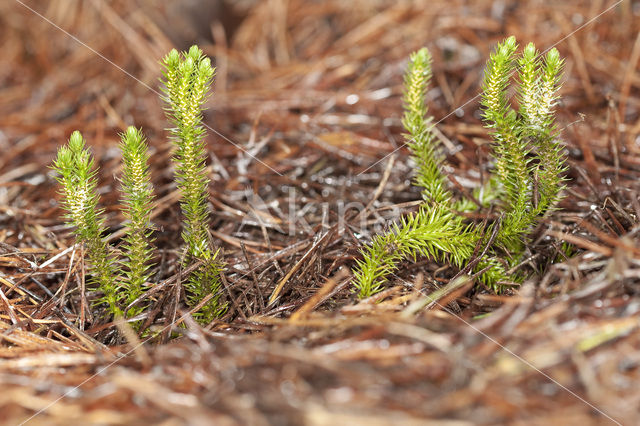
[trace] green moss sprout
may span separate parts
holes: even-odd
[[[106,304],[110,313],[115,316],[133,317],[144,311],[145,307],[135,304],[149,286],[153,256],[153,227],[151,222],[153,194],[148,164],[149,157],[147,144],[141,130],[130,126],[121,136],[123,167],[120,189],[126,228],[120,256],[106,241],[104,209],[100,208],[94,160],[80,132],[74,131],[67,144],[59,149],[52,167],[56,172],[61,189],[61,206],[79,244],[86,248],[91,286],[104,294],[97,302]],[[208,322],[222,314],[226,307],[220,303],[220,274],[224,266],[219,259],[219,251],[211,248],[209,233],[210,215],[208,204],[208,180],[205,163],[206,156],[202,118],[203,105],[209,95],[210,87],[215,71],[209,60],[196,45],[187,52],[180,53],[173,49],[164,59],[164,86],[167,115],[173,127],[169,129],[176,148],[175,157],[176,182],[182,196],[180,204],[184,219],[182,232],[186,253],[182,266],[192,262],[201,262],[201,266],[190,275],[185,285],[187,305],[194,307],[209,295],[209,301],[195,314],[201,322]]]
[[[491,135],[495,174],[486,186],[473,191],[484,207],[497,200],[503,218],[485,229],[466,220],[460,213],[479,208],[475,203],[463,198],[455,201],[442,169],[444,157],[432,130],[432,117],[428,116],[424,98],[431,76],[431,57],[426,47],[411,55],[404,79],[404,114],[403,121],[407,142],[415,167],[414,183],[422,189],[423,203],[417,212],[402,218],[385,233],[374,236],[372,242],[362,249],[362,259],[357,261],[354,270],[354,286],[360,298],[368,297],[382,290],[387,277],[397,269],[399,261],[424,256],[462,268],[476,255],[480,246],[488,243],[486,235],[497,233],[484,257],[475,261],[472,270],[479,273],[480,280],[496,290],[500,290],[500,281],[510,280],[506,270],[522,257],[529,232],[547,212],[555,208],[564,185],[565,160],[554,121],[554,107],[557,102],[563,63],[557,50],[553,48],[543,57],[530,42],[520,55],[515,54],[518,48],[515,37],[510,37],[498,45],[488,60],[484,76],[481,100],[483,120]],[[516,72],[519,83],[516,89],[517,111],[511,106],[509,90]]]

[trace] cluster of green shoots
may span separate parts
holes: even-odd
[[[123,255],[118,257],[118,251],[107,243],[104,209],[100,208],[97,190],[97,172],[93,158],[80,132],[74,131],[66,146],[61,147],[53,164],[61,186],[62,206],[69,224],[74,227],[74,233],[78,243],[85,249],[89,263],[90,288],[101,290],[102,296],[97,303],[104,303],[112,315],[132,318],[146,309],[139,301],[145,290],[149,288],[153,254],[153,227],[151,221],[153,194],[148,165],[148,148],[142,131],[130,126],[121,136],[123,167],[120,188],[123,214],[126,220],[126,235],[120,251]],[[208,205],[208,180],[205,165],[204,129],[202,125],[202,107],[208,96],[215,71],[210,62],[196,45],[187,52],[180,53],[173,49],[163,60],[164,70],[163,81],[167,116],[173,126],[170,130],[175,148],[174,162],[177,185],[182,195],[181,206],[184,221],[182,234],[186,252],[182,266],[196,262],[200,264],[187,279],[185,285],[188,306],[197,306],[205,297],[210,297],[196,313],[202,322],[208,322],[224,312],[224,307],[220,302],[220,274],[222,267],[217,251],[212,250],[209,238],[210,211]]]
[[[426,48],[412,54],[405,77],[404,112],[403,122],[409,147],[416,166],[415,184],[422,188],[423,202],[418,211],[403,218],[386,233],[375,236],[371,244],[363,249],[363,259],[358,261],[354,273],[359,297],[368,297],[381,290],[388,276],[397,270],[399,261],[421,255],[475,271],[481,281],[497,290],[501,282],[509,281],[508,271],[523,255],[527,236],[540,219],[556,205],[563,187],[563,173],[566,169],[562,148],[558,141],[553,109],[557,101],[563,62],[555,48],[542,56],[531,43],[519,55],[515,38],[511,37],[498,45],[487,63],[482,94],[483,118],[492,138],[495,173],[485,186],[474,191],[474,200],[456,199],[442,170],[444,155],[434,135],[424,98],[431,76],[431,56]],[[58,173],[64,211],[78,242],[86,252],[89,265],[90,287],[101,291],[100,303],[104,303],[112,315],[132,318],[145,310],[143,294],[149,288],[153,258],[153,227],[151,222],[153,193],[148,167],[148,148],[141,130],[130,127],[121,136],[123,167],[120,187],[127,228],[120,252],[107,243],[104,211],[99,205],[95,163],[80,132],[73,132],[67,145],[60,148],[53,167]],[[164,99],[175,151],[174,161],[176,182],[182,196],[180,204],[183,216],[182,238],[186,246],[182,266],[198,263],[185,282],[187,305],[200,307],[196,314],[201,322],[208,322],[222,314],[226,308],[220,301],[220,275],[223,268],[218,249],[213,251],[209,232],[210,216],[202,112],[215,71],[200,49],[194,46],[187,52],[171,51],[164,59]],[[462,213],[488,207],[496,201],[502,212],[501,219],[485,227],[469,222]],[[518,109],[512,108],[509,89],[515,74],[519,83],[516,90]]]
[[[415,163],[415,184],[422,188],[423,202],[418,211],[403,218],[387,232],[374,237],[372,243],[362,250],[363,259],[358,261],[354,270],[354,282],[359,297],[364,298],[381,291],[388,276],[396,271],[400,261],[421,255],[462,267],[473,261],[472,269],[486,285],[498,291],[504,282],[518,280],[517,276],[509,276],[509,271],[523,255],[528,235],[541,218],[558,203],[564,184],[565,158],[557,136],[553,108],[557,102],[563,63],[556,48],[544,55],[540,54],[532,43],[528,44],[520,55],[516,53],[518,47],[514,37],[510,37],[497,46],[487,63],[482,92],[483,121],[491,134],[495,173],[485,186],[474,191],[475,202],[464,198],[456,200],[442,171],[444,156],[432,130],[432,118],[428,117],[424,99],[431,76],[431,57],[426,47],[411,55],[404,82],[404,110],[403,125],[406,131],[407,143]],[[495,201],[501,209],[501,219],[486,227],[467,222],[462,214],[475,208],[488,207]],[[517,110],[511,106],[509,88],[515,76],[518,82],[516,90]]]

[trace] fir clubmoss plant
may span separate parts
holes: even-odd
[[[148,284],[153,253],[151,215],[153,191],[148,170],[148,148],[141,130],[130,127],[121,136],[121,148],[124,162],[121,184],[123,211],[127,224],[122,250],[125,256],[119,262],[102,236],[105,232],[103,209],[98,207],[97,182],[94,162],[79,131],[73,133],[67,146],[61,147],[52,168],[59,173],[58,180],[61,186],[62,202],[69,224],[73,225],[77,240],[86,247],[92,280],[105,296],[98,302],[105,302],[114,315],[131,317],[143,312],[144,307],[130,306],[142,295]],[[218,259],[218,252],[211,249],[208,230],[210,213],[207,202],[209,182],[205,168],[204,130],[202,124],[202,107],[207,98],[214,71],[209,60],[196,45],[183,55],[174,50],[164,58],[165,74],[165,90],[168,116],[175,128],[170,129],[176,148],[176,180],[183,197],[181,203],[184,220],[182,236],[186,245],[186,262],[197,261],[203,264],[189,278],[186,286],[188,305],[195,306],[211,293],[213,295],[197,314],[204,323],[223,313],[224,307],[219,304],[220,274],[223,266]]]
[[[504,203],[505,215],[497,240],[505,249],[516,257],[522,250],[526,235],[537,221],[558,201],[560,192],[564,186],[562,174],[566,169],[562,147],[558,142],[554,119],[553,108],[556,102],[563,63],[556,49],[551,49],[542,60],[533,43],[528,44],[519,59],[514,56],[517,46],[515,37],[510,37],[498,46],[488,62],[483,85],[482,103],[483,107],[483,118],[493,137],[493,152],[496,164],[496,172],[502,185],[502,199]],[[520,104],[519,112],[514,111],[509,102],[508,90],[511,77],[517,69],[519,83],[516,96]]]
[[[107,243],[102,237],[105,231],[103,209],[98,207],[99,196],[96,191],[97,183],[96,172],[92,155],[85,146],[85,142],[80,132],[74,131],[71,136],[67,145],[59,148],[53,168],[58,174],[57,179],[61,186],[62,205],[66,212],[66,216],[69,225],[74,226],[74,233],[79,243],[84,245],[90,264],[89,271],[92,277],[90,284],[102,291],[104,295],[102,301],[106,302],[111,313],[115,315],[122,315],[118,300],[117,270],[114,258],[110,251]]]
[[[512,265],[522,254],[527,234],[533,226],[559,199],[563,184],[562,174],[566,169],[554,122],[553,107],[556,101],[563,62],[554,48],[542,59],[532,43],[528,45],[520,57],[516,57],[517,44],[515,38],[511,37],[499,44],[487,63],[482,94],[483,119],[491,131],[495,172],[488,185],[476,191],[483,206],[498,197],[504,210],[504,219],[488,228],[491,234],[497,225],[496,243],[485,251],[485,257],[474,262],[474,270],[481,272],[480,279],[497,290],[501,280],[507,279],[504,263],[497,259],[501,256],[509,256]],[[487,233],[472,224],[467,224],[459,213],[475,207],[469,200],[462,199],[455,202],[441,169],[443,158],[432,131],[432,120],[427,114],[424,98],[431,75],[431,57],[425,48],[411,55],[404,82],[404,113],[403,124],[407,132],[407,142],[415,165],[415,183],[422,188],[424,203],[417,212],[402,219],[386,233],[374,237],[372,243],[362,250],[363,258],[356,263],[354,284],[360,298],[368,297],[381,290],[386,277],[397,269],[397,262],[423,254],[439,261],[447,261],[459,267],[472,259],[478,247],[487,244],[484,237]],[[520,83],[517,93],[520,109],[516,112],[510,105],[508,91],[513,75],[517,69]]]
[[[534,176],[538,189],[538,196],[533,199],[534,211],[537,215],[543,214],[554,207],[560,199],[560,192],[565,188],[563,174],[567,169],[563,152],[563,148],[559,142],[553,109],[559,98],[558,93],[564,63],[556,49],[551,49],[541,61],[534,45],[530,43],[524,50],[527,67],[533,68],[536,76],[532,78],[521,74],[520,110],[522,119],[521,127],[525,136],[532,141],[539,161],[534,170]]]
[[[407,70],[405,74],[404,83],[405,90],[403,99],[405,111],[402,122],[407,134],[405,135],[415,164],[415,184],[423,188],[422,195],[425,200],[435,203],[448,205],[453,196],[447,186],[447,179],[441,171],[441,165],[443,158],[440,148],[435,142],[432,130],[431,117],[427,116],[428,109],[424,100],[429,82],[431,78],[431,64],[432,60],[428,49],[423,48],[411,55]]]
[[[153,188],[150,182],[148,167],[148,148],[141,130],[131,126],[121,136],[121,148],[123,160],[123,170],[121,182],[121,188],[123,208],[123,214],[128,223],[124,240],[123,250],[126,256],[121,274],[124,278],[122,285],[126,295],[125,306],[129,305],[141,296],[150,276],[149,270],[151,265],[152,250],[151,246],[152,238],[151,214],[153,197]],[[141,312],[143,308],[135,307],[127,311],[127,316],[133,316]]]
[[[183,54],[173,49],[164,59],[164,87],[167,116],[173,126],[170,130],[176,148],[175,157],[176,180],[182,195],[181,206],[184,218],[182,236],[186,245],[187,255],[185,261],[199,260],[204,262],[203,266],[190,276],[186,286],[189,304],[194,305],[211,293],[215,296],[202,308],[200,314],[203,322],[207,322],[220,314],[224,308],[219,305],[220,275],[223,266],[218,259],[218,251],[212,251],[209,241],[209,232],[210,214],[208,206],[208,180],[205,163],[204,129],[202,125],[202,108],[209,95],[209,90],[215,71],[210,62],[196,45]]]

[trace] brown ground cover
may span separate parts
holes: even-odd
[[[389,424],[424,424],[427,419],[445,424],[636,424],[640,410],[640,183],[640,3],[636,1],[343,1],[277,0],[199,3],[52,0],[47,2],[5,0],[0,5],[0,343],[0,423],[9,424]],[[488,136],[478,117],[478,95],[483,66],[494,43],[513,33],[521,44],[532,41],[542,50],[555,45],[567,61],[558,120],[568,152],[568,189],[560,207],[535,230],[522,269],[531,277],[499,296],[479,285],[447,290],[456,269],[424,259],[404,263],[385,291],[373,300],[358,301],[351,291],[349,270],[360,248],[393,213],[414,211],[421,194],[411,186],[411,170],[400,124],[403,70],[409,53],[426,45],[434,55],[434,78],[428,100],[460,192],[477,185],[488,170]],[[143,128],[152,150],[151,170],[158,200],[155,215],[158,254],[151,308],[142,339],[127,326],[106,321],[81,290],[81,255],[61,217],[54,178],[47,167],[74,129],[82,130],[100,165],[100,191],[115,245],[122,234],[115,177],[119,172],[118,134],[131,124]],[[175,45],[184,50],[194,39],[214,61],[218,71],[205,121],[212,129],[207,137],[214,216],[212,234],[226,261],[224,298],[230,305],[224,317],[204,328],[194,324],[181,301],[178,193],[172,180],[167,126],[158,96],[159,59]],[[409,314],[406,307],[429,294],[437,294],[424,310]],[[571,258],[562,258],[564,241],[574,247]]]

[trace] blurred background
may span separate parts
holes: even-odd
[[[460,149],[477,147],[470,139],[477,135],[459,124],[478,125],[478,93],[484,64],[493,45],[508,35],[516,35],[521,45],[533,40],[541,51],[556,46],[567,59],[560,120],[565,124],[581,120],[562,135],[578,147],[601,145],[608,121],[615,120],[624,134],[623,151],[636,150],[638,127],[638,38],[640,3],[629,1],[417,1],[356,0],[352,1],[269,0],[106,1],[54,0],[48,2],[3,0],[0,4],[0,39],[4,50],[0,75],[0,145],[8,153],[0,159],[0,170],[28,164],[48,164],[55,148],[77,128],[99,149],[112,147],[117,133],[131,123],[144,128],[155,148],[161,149],[165,124],[158,96],[159,60],[172,48],[185,49],[197,42],[215,61],[217,74],[206,122],[245,149],[253,136],[256,141],[270,134],[270,141],[255,152],[272,168],[285,167],[277,157],[308,143],[320,143],[353,154],[353,168],[367,167],[402,141],[399,131],[401,80],[408,53],[426,45],[434,56],[434,77],[428,101],[436,121],[443,119],[441,129]],[[207,138],[211,149],[222,162],[235,158],[241,151],[214,133]],[[339,137],[321,136],[321,142],[309,140],[327,133],[340,133]]]

